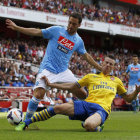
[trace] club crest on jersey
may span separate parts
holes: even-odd
[[[111,81],[112,80],[116,79],[114,77],[110,77]]]
[[[72,50],[74,46],[74,42],[71,41],[62,36],[60,36],[58,40],[58,44],[60,44],[66,47],[71,50]]]

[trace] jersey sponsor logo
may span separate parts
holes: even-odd
[[[115,88],[107,85],[107,82],[102,81],[104,82],[102,82],[101,80],[100,85],[93,85],[93,90],[104,89],[110,90],[114,92],[115,90]]]
[[[131,67],[131,71],[139,71],[139,68]]]
[[[74,42],[73,42],[62,36],[60,36],[58,40],[58,44],[60,44],[66,47],[71,50],[72,50],[74,46]]]
[[[57,48],[61,51],[67,54],[69,51],[65,48],[59,45],[58,46]]]
[[[115,90],[115,88],[105,85],[95,85],[94,87],[93,85],[93,90],[104,89],[110,90],[114,92]]]

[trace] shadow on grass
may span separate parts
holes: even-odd
[[[130,132],[128,133],[139,132],[140,134],[140,130],[135,131],[137,130],[105,130],[102,132],[109,133],[117,133],[115,132],[120,133],[127,133]]]
[[[75,133],[79,132],[86,133],[95,133],[93,132],[88,132],[83,129],[48,129],[50,128],[46,129],[48,128],[44,129],[38,129],[38,130],[33,128],[29,128],[25,130],[21,131],[15,131],[13,127],[13,131],[12,129],[6,129],[0,130],[0,134],[2,132],[8,131],[6,132],[20,132],[18,133],[23,132],[30,132],[30,131],[34,132],[32,131],[37,132],[44,132],[53,133],[51,132],[56,133],[61,133],[59,132],[63,133],[61,132],[66,133],[72,133],[70,132]],[[126,133],[140,133],[140,130],[135,131],[137,130],[105,130],[101,132],[98,133],[119,133],[117,134]]]
[[[48,132],[53,132],[57,133],[64,132],[76,132],[74,133],[79,132],[87,132],[85,130],[79,129],[42,129],[36,130],[38,129],[31,128],[21,131],[15,131],[13,127],[13,131],[12,129],[5,129],[1,130],[4,132],[6,131],[9,132],[7,131],[12,132],[26,132],[30,131],[41,132],[45,132],[43,131]],[[0,131],[0,132],[1,132],[1,131]]]

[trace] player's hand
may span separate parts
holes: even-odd
[[[124,72],[123,71],[122,76],[126,76],[126,73]]]
[[[42,78],[45,82],[47,86],[50,86],[50,83],[47,77],[45,76],[42,77]]]
[[[140,91],[140,85],[138,86],[139,85],[135,85],[136,87],[136,89],[135,89],[138,94]]]
[[[9,19],[6,19],[6,24],[8,29],[9,28],[13,30],[15,30],[17,26],[14,22]]]

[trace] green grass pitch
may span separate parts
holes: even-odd
[[[37,122],[36,125],[41,129],[39,130],[35,130],[32,125],[30,125],[30,129],[25,131],[19,132],[14,131],[14,126],[12,126],[7,122],[6,115],[5,113],[0,113],[0,140],[140,140],[140,113],[135,114],[132,112],[123,112],[119,111],[117,112],[112,112],[110,116],[106,122],[105,121],[105,126],[103,131],[101,132],[86,132],[81,126],[81,122],[79,121],[73,121],[68,119],[68,117],[62,115],[58,115],[54,117],[49,120],[42,122]]]

